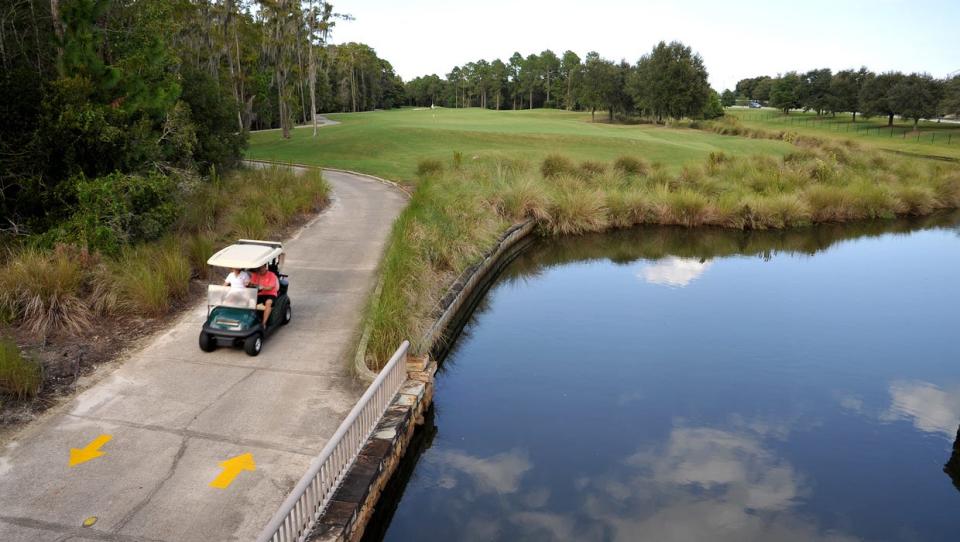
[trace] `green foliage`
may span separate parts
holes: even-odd
[[[724,111],[720,95],[716,92],[710,89],[708,98],[701,115],[703,119],[713,119],[721,117],[724,115]]]
[[[649,54],[641,58],[629,84],[629,88],[639,109],[647,111],[660,120],[665,117],[675,118],[703,116],[710,97],[711,90],[707,81],[708,75],[702,59],[699,54],[693,53],[692,49],[679,42],[667,43],[660,41]]]
[[[802,107],[802,79],[795,71],[791,71],[778,78],[773,82],[770,94],[770,105],[785,112]]]
[[[0,336],[0,394],[8,395],[20,400],[31,398],[37,394],[42,382],[42,372],[39,365],[23,355],[16,344],[12,340]]]
[[[184,67],[182,100],[189,105],[191,117],[196,126],[195,131],[197,137],[196,146],[192,150],[192,157],[199,167],[201,172],[206,174],[213,168],[220,171],[225,171],[236,167],[241,157],[246,144],[246,135],[237,131],[237,106],[232,97],[227,94],[228,90],[220,85],[216,79],[207,73],[190,67]]]
[[[177,218],[178,208],[176,183],[169,177],[156,174],[143,176],[116,173],[94,179],[81,178],[73,182],[76,203],[74,213],[62,225],[44,235],[47,242],[77,243],[91,250],[116,253],[125,245],[158,239],[166,233]]]
[[[729,107],[735,105],[736,101],[736,94],[732,91],[726,88],[721,94],[721,107]]]

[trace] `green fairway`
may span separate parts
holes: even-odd
[[[343,124],[321,127],[317,136],[312,138],[312,127],[294,129],[291,140],[283,141],[279,131],[253,132],[247,156],[251,158],[350,169],[398,180],[410,181],[414,180],[417,161],[424,158],[450,159],[454,152],[461,152],[465,162],[476,156],[500,155],[538,161],[549,153],[560,153],[576,160],[611,161],[619,156],[629,155],[660,163],[673,171],[690,162],[701,163],[712,151],[722,151],[729,155],[766,154],[780,156],[793,148],[785,142],[722,136],[702,131],[647,125],[616,125],[590,122],[590,114],[555,110],[494,111],[476,108],[466,109],[409,109],[327,115]]]
[[[887,117],[873,117],[868,119],[858,116],[855,124],[850,114],[824,115],[819,117],[813,112],[792,112],[788,115],[769,109],[727,109],[726,114],[736,116],[746,127],[770,130],[788,130],[820,137],[848,139],[883,149],[930,157],[960,159],[960,123],[948,122],[921,121],[914,132],[912,120],[895,119],[893,127],[887,127]]]

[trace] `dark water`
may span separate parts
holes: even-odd
[[[435,396],[435,422],[392,518],[378,518],[387,540],[663,540],[960,540],[960,472],[944,473],[960,425],[960,219],[955,215],[916,223],[902,222],[813,229],[783,234],[649,229],[541,243],[512,263],[486,297],[443,365]]]

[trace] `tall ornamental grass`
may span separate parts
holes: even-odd
[[[26,399],[35,396],[39,391],[42,381],[42,374],[41,367],[34,361],[24,356],[15,343],[4,337],[0,337],[0,395],[6,395],[18,399]]]

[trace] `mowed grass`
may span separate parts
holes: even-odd
[[[960,160],[960,123],[949,122],[921,121],[915,132],[912,121],[896,118],[892,128],[887,126],[887,117],[865,118],[859,115],[854,123],[851,114],[823,115],[819,117],[813,111],[805,112],[795,111],[786,116],[781,112],[768,109],[757,110],[730,108],[725,112],[737,118],[745,127],[768,130],[786,130],[821,138],[839,140],[852,140],[869,147],[921,156],[945,159]]]
[[[476,108],[462,109],[406,109],[398,110],[326,115],[342,124],[320,128],[317,136],[313,138],[311,126],[295,129],[291,140],[282,140],[279,131],[252,132],[247,154],[250,158],[355,170],[399,181],[416,182],[416,164],[423,159],[449,160],[455,151],[462,153],[464,161],[491,155],[499,157],[538,161],[550,154],[559,153],[576,160],[611,161],[621,156],[636,156],[675,172],[688,163],[701,162],[712,152],[722,152],[730,156],[761,155],[782,156],[791,150],[791,145],[781,142],[725,137],[710,133],[648,125],[613,125],[600,122],[591,123],[589,113],[548,110],[495,111]]]

